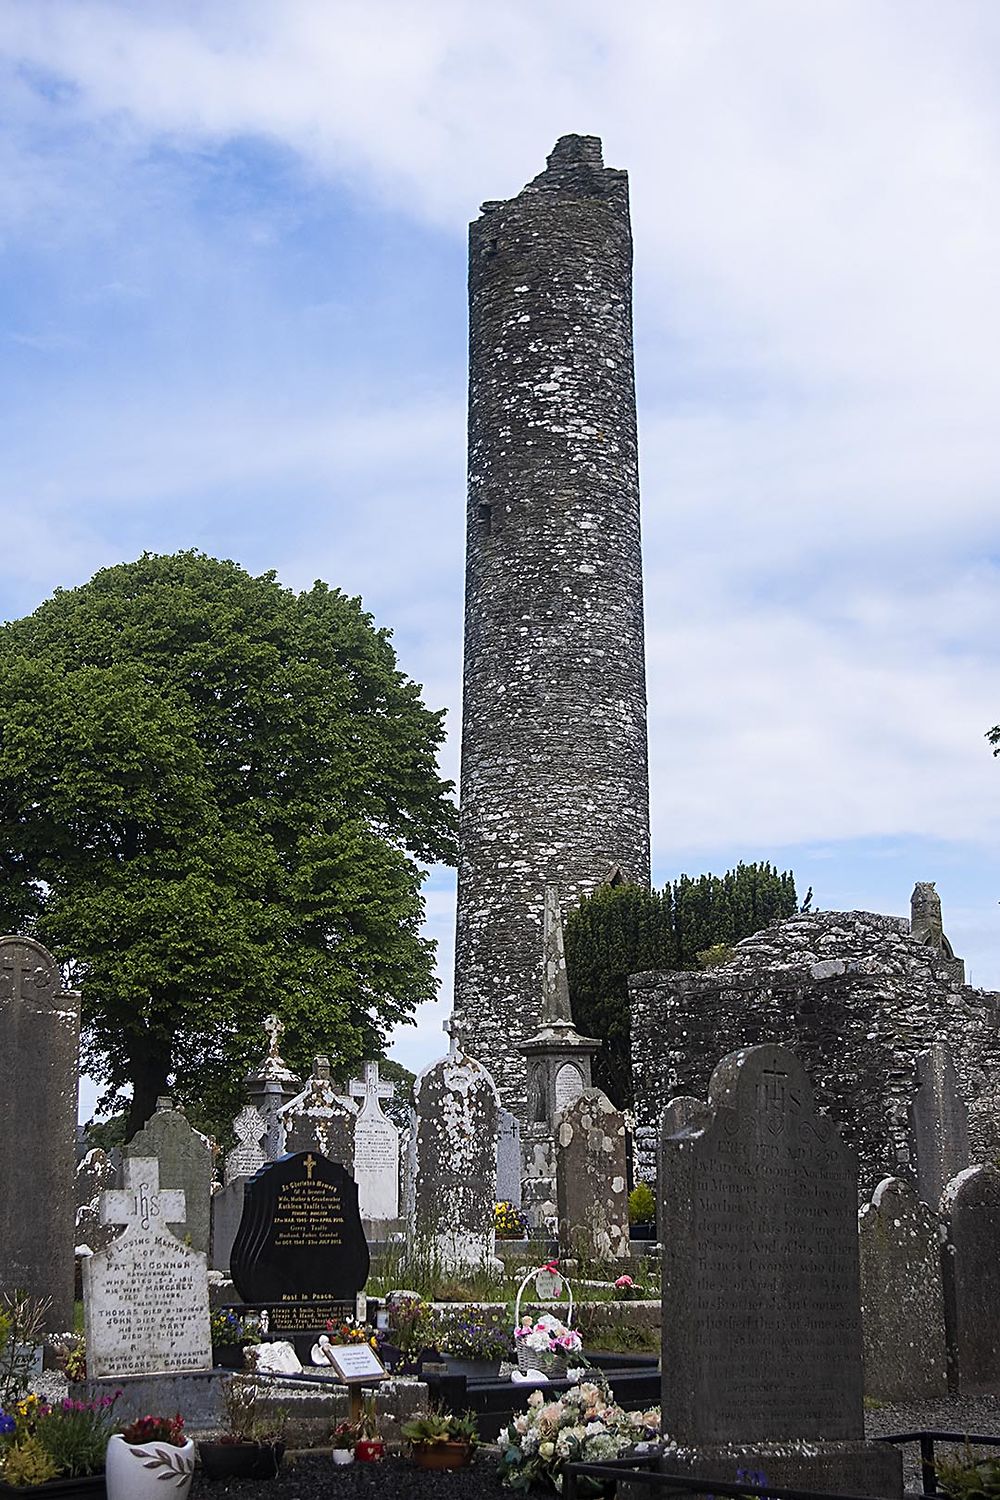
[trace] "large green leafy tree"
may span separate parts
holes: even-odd
[[[130,1091],[129,1132],[145,1120],[168,1085],[203,1119],[217,1119],[232,1100],[248,1059],[261,1052],[261,1020],[272,1009],[286,1021],[285,1056],[304,1071],[317,1051],[332,1051],[342,1068],[378,1051],[386,1031],[434,993],[433,944],[420,937],[422,861],[455,860],[455,809],[436,767],[444,716],[423,706],[419,686],[400,673],[388,636],[354,600],[320,583],[298,595],[280,586],[272,573],[254,578],[237,565],[191,551],[110,567],[78,589],[58,592],[33,615],[0,627],[0,929],[32,933],[53,949],[84,989],[85,1067],[106,1084],[105,1106],[119,1109]]]
[[[684,874],[658,892],[634,885],[602,886],[568,915],[565,925],[565,943],[571,1000],[576,1026],[585,1034],[599,1037],[604,1044],[594,1061],[594,1081],[622,1108],[632,1104],[630,1035],[627,981],[631,973],[693,969],[706,960],[723,956],[718,951],[798,909],[792,872],[779,873],[768,863],[741,864],[721,877],[706,875],[693,879]]]

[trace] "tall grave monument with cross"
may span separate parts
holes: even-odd
[[[83,1262],[84,1310],[89,1375],[119,1377],[155,1372],[178,1372],[211,1369],[212,1360],[206,1254],[182,1243],[167,1226],[185,1221],[185,1193],[179,1189],[160,1189],[157,1158],[129,1157],[123,1161],[124,1188],[102,1193],[100,1213],[102,1224],[124,1226],[121,1234]]]
[[[393,1122],[386,1117],[381,1108],[381,1101],[391,1099],[395,1092],[393,1084],[380,1081],[378,1062],[365,1062],[363,1069],[363,1078],[349,1080],[350,1096],[361,1101],[355,1127],[354,1175],[358,1185],[360,1211],[364,1219],[374,1221],[395,1220],[399,1212],[399,1134]]]

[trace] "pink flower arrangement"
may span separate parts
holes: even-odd
[[[536,1352],[568,1354],[577,1352],[582,1346],[582,1338],[578,1332],[569,1328],[552,1315],[544,1314],[535,1323],[526,1315],[522,1320],[522,1325],[514,1330],[516,1343]]]

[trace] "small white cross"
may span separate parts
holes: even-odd
[[[100,1221],[102,1225],[139,1226],[142,1230],[185,1222],[186,1204],[185,1191],[178,1189],[159,1189],[159,1163],[157,1158],[126,1157],[123,1165],[125,1188],[104,1191],[101,1195],[100,1208]]]
[[[393,1084],[380,1081],[378,1062],[366,1062],[363,1069],[364,1075],[362,1080],[350,1080],[349,1085],[350,1096],[364,1101],[361,1107],[360,1115],[381,1114],[380,1099],[391,1099],[394,1095],[395,1089]]]

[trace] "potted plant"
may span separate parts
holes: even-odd
[[[528,1238],[528,1220],[526,1215],[512,1203],[506,1200],[495,1202],[494,1209],[494,1226],[497,1239],[519,1240]]]
[[[348,1421],[340,1421],[334,1428],[332,1434],[332,1457],[334,1465],[347,1465],[354,1461],[355,1449],[359,1436],[359,1425]]]
[[[628,1196],[629,1238],[640,1240],[656,1240],[656,1228],[655,1224],[656,1210],[655,1197],[648,1183],[640,1181]]]
[[[417,1467],[428,1469],[455,1469],[469,1464],[478,1438],[476,1416],[470,1410],[461,1416],[432,1410],[425,1416],[406,1423],[402,1428],[402,1435],[410,1444],[412,1460]]]
[[[269,1480],[276,1476],[285,1450],[284,1433],[287,1422],[287,1411],[283,1408],[265,1411],[260,1400],[262,1390],[255,1378],[246,1374],[234,1374],[226,1383],[223,1393],[226,1429],[216,1440],[199,1442],[198,1449],[202,1469],[209,1480],[228,1478]]]
[[[502,1362],[514,1359],[514,1343],[506,1309],[483,1307],[472,1303],[434,1312],[431,1327],[434,1343],[448,1367],[449,1374],[460,1374],[470,1378],[498,1378]]]
[[[374,1395],[363,1398],[359,1427],[359,1432],[354,1451],[358,1462],[378,1462],[384,1457],[385,1445],[380,1433]]]
[[[185,1437],[183,1418],[178,1414],[171,1418],[150,1415],[135,1420],[109,1439],[106,1457],[107,1500],[149,1500],[164,1494],[164,1482],[168,1483],[171,1500],[186,1500],[194,1472],[195,1446],[193,1440]]]
[[[239,1370],[244,1368],[244,1348],[255,1340],[255,1333],[247,1328],[245,1320],[231,1308],[219,1308],[212,1312],[210,1322],[213,1362],[216,1367]]]
[[[91,1404],[67,1398],[50,1406],[33,1394],[11,1404],[10,1412],[0,1411],[0,1495],[57,1493],[66,1500],[96,1500],[105,1493],[105,1459],[115,1398],[107,1397]]]

